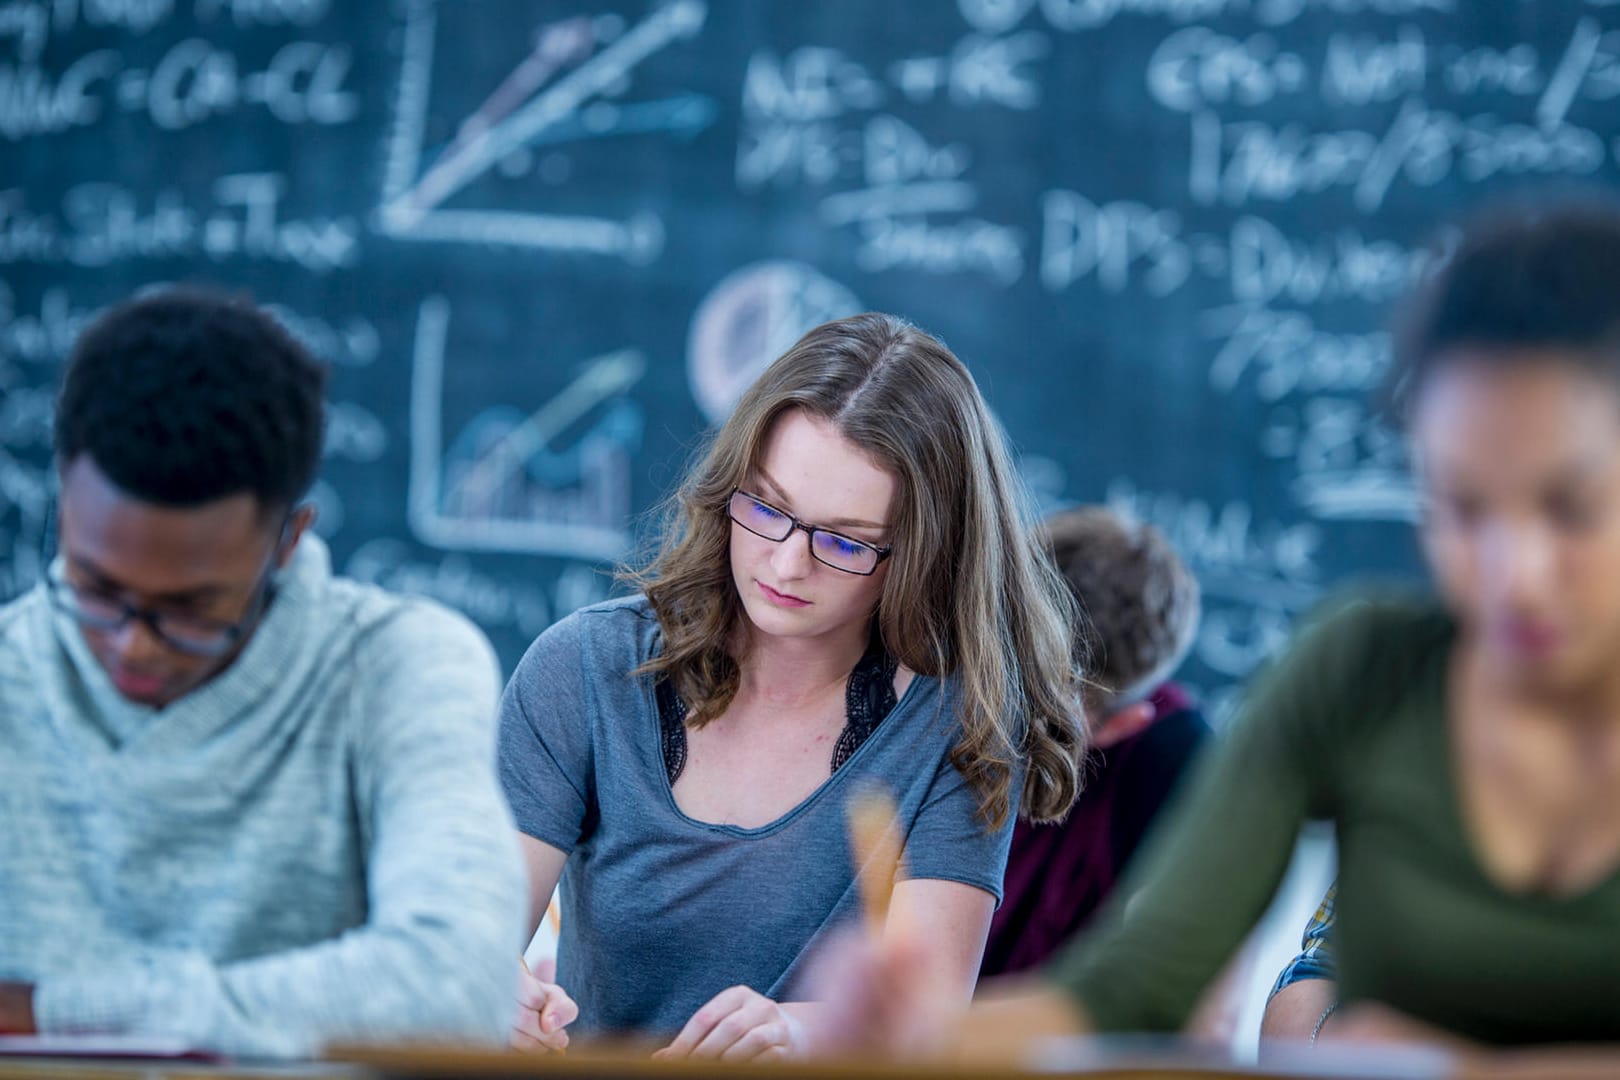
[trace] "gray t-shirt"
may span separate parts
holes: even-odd
[[[948,756],[959,734],[949,681],[916,676],[897,705],[843,767],[799,805],[771,824],[751,829],[700,822],[683,814],[674,802],[663,759],[653,677],[630,675],[661,647],[661,628],[643,597],[587,607],[549,628],[530,648],[510,682],[502,704],[499,753],[501,779],[521,831],[569,854],[561,884],[563,910],[558,981],[581,1006],[577,1031],[633,1031],[661,1036],[679,1030],[696,1010],[721,990],[741,983],[778,1000],[790,1000],[800,970],[817,940],[860,910],[845,822],[846,800],[866,782],[879,781],[896,796],[911,877],[959,881],[1000,896],[1012,825],[989,833],[977,816],[975,794]]]

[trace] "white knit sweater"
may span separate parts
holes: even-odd
[[[123,700],[90,654],[75,623],[53,609],[41,588],[0,609],[0,978],[36,982],[35,1009],[42,1032],[149,1033],[240,1057],[311,1055],[324,1043],[424,1038],[503,1040],[511,1014],[525,890],[508,811],[492,774],[499,670],[486,640],[470,623],[441,607],[332,577],[325,545],[306,536],[261,624],[237,659],[212,681],[160,711]]]

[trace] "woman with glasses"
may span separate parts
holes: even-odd
[[[844,816],[850,794],[876,783],[894,794],[909,868],[894,890],[889,917],[933,941],[949,991],[968,1000],[997,898],[1014,817],[1059,817],[1076,797],[1083,731],[1069,649],[1074,604],[1030,535],[1002,435],[963,365],[934,338],[892,317],[868,313],[813,329],[751,387],[672,500],[660,554],[635,576],[641,595],[584,609],[544,632],[518,667],[503,702],[500,767],[528,863],[533,928],[560,877],[563,913],[557,984],[524,976],[515,1044],[560,1048],[577,1007],[578,1030],[632,1032],[668,1040],[664,1054],[740,1060],[799,1057],[824,1038],[822,1006],[794,997],[808,951],[859,909]]]

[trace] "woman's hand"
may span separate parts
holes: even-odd
[[[949,980],[942,978],[926,946],[908,935],[896,935],[881,941],[865,933],[853,932],[838,936],[812,958],[805,981],[811,995],[821,1004],[816,1055],[917,1060],[944,1054],[951,1045],[951,1032],[964,1018],[968,1003],[963,993],[953,992]]]
[[[565,1026],[577,1019],[578,1007],[562,988],[549,980],[555,976],[555,961],[548,961],[532,974],[525,964],[521,970],[517,999],[519,1010],[510,1035],[513,1049],[562,1051],[570,1041]]]
[[[720,993],[696,1012],[671,1044],[653,1055],[657,1059],[697,1058],[730,1061],[774,1061],[802,1059],[809,1054],[809,1039],[806,1025],[788,1006],[780,1004],[746,986],[734,986]]]
[[[1055,987],[1028,976],[989,980],[971,1006],[951,981],[941,976],[935,952],[918,940],[895,934],[880,942],[856,933],[837,942],[813,961],[806,981],[823,1009],[817,1019],[816,1054],[865,1059],[884,1058],[915,1062],[931,1060],[1003,1069],[1025,1067],[1030,1050],[1046,1039],[1089,1033],[1093,1023],[1081,1007]]]

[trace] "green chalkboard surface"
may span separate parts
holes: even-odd
[[[812,324],[867,308],[901,313],[947,340],[979,376],[1044,507],[1105,499],[1161,525],[1184,550],[1205,585],[1207,616],[1187,676],[1217,697],[1276,649],[1292,621],[1338,581],[1361,573],[1414,576],[1413,500],[1398,444],[1367,402],[1387,363],[1386,311],[1422,270],[1434,226],[1486,197],[1544,184],[1611,185],[1620,171],[1620,8],[1593,0],[818,0],[0,0],[0,592],[13,593],[38,577],[50,493],[49,416],[56,375],[78,328],[101,307],[153,282],[208,279],[264,299],[334,368],[331,431],[317,502],[339,567],[355,576],[440,597],[482,623],[509,664],[547,623],[614,587],[604,571],[643,540],[640,516],[668,489],[699,438],[761,367]]]

